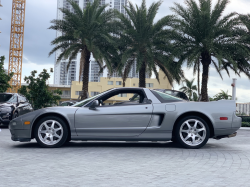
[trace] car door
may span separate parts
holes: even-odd
[[[145,103],[145,104],[141,103],[137,103],[133,102],[133,104],[115,105],[107,105],[96,107],[95,110],[91,110],[87,107],[83,107],[78,109],[75,114],[75,125],[76,131],[78,136],[83,136],[83,137],[87,136],[106,137],[120,137],[137,136],[141,134],[145,130],[148,125],[150,121],[153,109],[152,104]]]

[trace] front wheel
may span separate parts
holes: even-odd
[[[51,148],[60,147],[67,141],[68,137],[68,130],[67,126],[63,120],[57,117],[48,116],[40,120],[37,124],[35,128],[35,136],[36,140],[40,146],[48,148]]]
[[[210,131],[206,121],[199,117],[195,116],[188,116],[179,121],[176,126],[174,134],[176,138],[176,139],[183,147],[193,149],[197,149],[203,147],[207,142],[210,136]]]

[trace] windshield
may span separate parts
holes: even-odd
[[[173,96],[169,94],[154,90],[151,90],[156,97],[163,103],[170,102],[183,101],[183,100],[177,97]]]
[[[99,94],[92,97],[88,98],[73,105],[71,106],[77,107],[81,107],[88,103],[90,101],[100,96],[101,95],[102,95],[110,90],[111,89],[107,90]]]
[[[14,95],[10,94],[0,94],[0,102],[5,102],[9,101],[12,97]]]

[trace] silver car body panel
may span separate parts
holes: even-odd
[[[78,136],[96,136],[100,137],[100,136],[104,137],[117,136],[137,136],[141,134],[147,127],[150,121],[152,114],[153,108],[153,104],[136,104],[138,105],[112,106],[106,106],[98,107],[94,110],[90,110],[89,108],[84,107],[77,110],[75,116],[75,128]]]
[[[213,127],[214,131],[214,137],[224,135],[230,135],[240,128],[241,124],[241,119],[235,115],[236,106],[235,101],[229,100],[225,100],[209,102],[189,102],[183,101],[167,103],[161,103],[157,97],[148,88],[116,88],[109,91],[124,89],[142,89],[146,95],[146,97],[152,101],[152,103],[127,105],[121,106],[122,105],[102,106],[98,107],[94,110],[89,109],[89,107],[86,107],[91,101],[87,103],[82,107],[53,107],[41,109],[24,115],[12,120],[9,127],[12,135],[12,139],[16,141],[28,140],[35,137],[32,134],[32,130],[36,124],[42,117],[47,115],[58,116],[65,120],[69,126],[72,140],[150,140],[171,140],[173,128],[177,120],[181,119],[185,115],[205,115]],[[30,121],[31,125],[24,125],[24,121]],[[220,117],[226,117],[228,120],[221,120]]]

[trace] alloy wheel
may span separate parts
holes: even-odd
[[[56,144],[62,139],[63,135],[63,128],[61,124],[58,121],[54,120],[48,120],[46,121],[45,121],[39,126],[38,131],[38,136],[41,142],[47,145],[54,145]]]
[[[204,124],[200,121],[196,119],[188,119],[181,125],[179,133],[180,135],[180,137],[184,143],[190,146],[196,146],[201,144],[206,138],[206,128]]]

